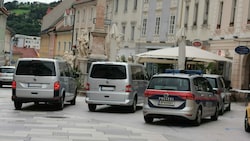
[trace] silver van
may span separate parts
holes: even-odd
[[[64,102],[66,101],[70,102],[71,105],[75,105],[75,102],[77,94],[77,85],[75,80],[75,76],[71,67],[66,61],[53,59],[41,58],[22,58],[17,61],[16,69],[13,77],[12,88],[12,98],[14,105],[17,110],[20,110],[22,106],[22,103],[35,102],[35,104],[39,104],[39,102],[46,102],[56,104],[58,109],[64,109]]]
[[[121,62],[93,62],[90,67],[86,89],[87,90],[86,95],[86,102],[88,105],[89,111],[95,111],[97,105],[111,105],[128,106],[131,112],[135,112],[136,110],[137,103],[143,103],[143,95],[146,88],[148,84],[148,78],[145,70],[143,65],[139,64],[133,64]]]

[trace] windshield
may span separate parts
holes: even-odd
[[[183,91],[190,91],[190,88],[189,79],[185,78],[171,77],[154,77],[156,78],[152,78],[149,84],[148,89],[166,90],[170,90]]]
[[[208,78],[207,76],[207,80],[208,80],[212,87],[213,88],[218,88],[217,85],[216,79],[214,78]]]
[[[14,73],[14,70],[16,69],[12,68],[0,68],[0,73]]]
[[[56,75],[55,70],[54,62],[46,61],[34,60],[31,60],[27,61],[20,61],[17,67],[16,75],[28,75],[45,76],[54,76]]]
[[[123,65],[117,65],[107,64],[109,65],[105,64],[95,64],[94,66],[93,64],[91,75],[90,73],[90,77],[94,78],[109,79],[126,79],[126,67]]]

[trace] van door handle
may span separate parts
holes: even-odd
[[[39,93],[35,92],[31,92],[31,94],[36,94],[37,95]]]
[[[104,96],[105,98],[109,98],[109,96]]]

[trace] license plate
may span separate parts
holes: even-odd
[[[41,87],[41,84],[30,83],[29,82],[28,87]]]
[[[170,101],[160,100],[159,101],[158,105],[167,106],[174,106],[174,101]]]
[[[101,90],[104,91],[114,91],[114,87],[101,87]]]
[[[174,104],[174,98],[172,97],[166,96],[164,95],[163,97],[159,97],[158,105],[167,106],[174,106],[175,102]]]

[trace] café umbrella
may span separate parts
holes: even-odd
[[[178,54],[179,48],[180,47],[169,47],[161,49],[146,52],[142,53],[136,55],[136,61],[139,63],[149,62],[154,63],[172,63],[177,61],[179,57],[179,52]],[[185,55],[186,61],[208,62],[214,62],[218,61],[227,62],[232,62],[232,60],[222,56],[220,56],[216,54],[199,48],[191,46],[186,46],[186,50]]]

